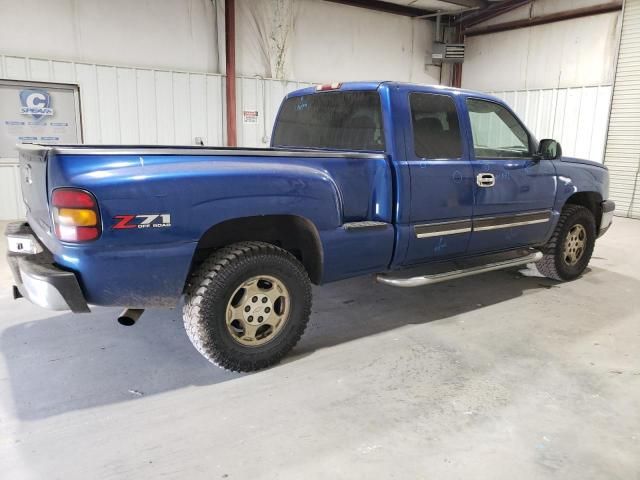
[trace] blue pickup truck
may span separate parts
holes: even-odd
[[[118,321],[131,326],[146,307],[176,307],[183,301],[184,326],[194,346],[213,363],[235,371],[253,371],[276,363],[294,346],[304,332],[311,310],[311,285],[374,273],[378,281],[395,287],[413,287],[533,262],[546,277],[567,282],[582,275],[591,257],[595,242],[610,226],[615,205],[608,198],[608,172],[602,164],[562,156],[560,144],[550,139],[537,141],[508,106],[498,99],[481,93],[449,88],[390,82],[358,82],[316,86],[291,93],[282,101],[269,149],[143,146],[53,146],[25,145],[20,147],[23,198],[27,208],[27,221],[10,224],[6,233],[15,285],[14,295],[51,309],[90,312],[89,305],[126,307]]]

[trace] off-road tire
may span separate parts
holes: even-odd
[[[585,270],[591,258],[596,238],[596,227],[594,215],[590,210],[582,206],[569,204],[564,207],[552,236],[546,245],[541,250],[545,256],[535,264],[538,271],[547,278],[562,281],[570,281],[579,277]],[[587,233],[586,245],[582,256],[575,265],[569,265],[564,259],[564,246],[565,240],[571,229],[578,224],[582,225]]]
[[[183,316],[186,332],[193,345],[203,356],[216,365],[231,371],[247,372],[262,369],[278,363],[299,341],[307,325],[311,310],[311,285],[308,275],[301,263],[290,253],[271,244],[260,242],[242,242],[227,246],[213,253],[194,273],[187,287]],[[266,344],[248,347],[235,341],[226,325],[226,307],[234,292],[245,280],[257,275],[270,275],[279,279],[286,287],[290,296],[290,310],[288,319],[276,336]]]

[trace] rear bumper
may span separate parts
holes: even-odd
[[[35,304],[51,310],[70,310],[75,313],[85,313],[90,311],[78,281],[74,273],[62,269],[55,265],[51,253],[41,245],[42,249],[40,253],[32,254],[26,253],[8,252],[7,259],[13,275],[15,285],[14,292],[14,298],[24,297]],[[11,238],[28,238],[39,243],[27,223],[16,222],[8,225],[5,234],[7,241]]]
[[[598,238],[605,234],[610,227],[612,223],[613,218],[615,209],[615,204],[612,200],[607,200],[602,202],[601,206],[602,208],[602,215],[600,224],[598,232]]]

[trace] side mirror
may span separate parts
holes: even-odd
[[[537,154],[537,158],[548,160],[558,159],[562,156],[562,152],[561,145],[556,141],[552,139],[544,139],[540,141]]]

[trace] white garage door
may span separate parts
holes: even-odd
[[[605,163],[609,168],[611,181],[610,196],[616,203],[616,214],[640,219],[640,0],[626,0],[623,18],[621,41],[616,74],[605,157]]]

